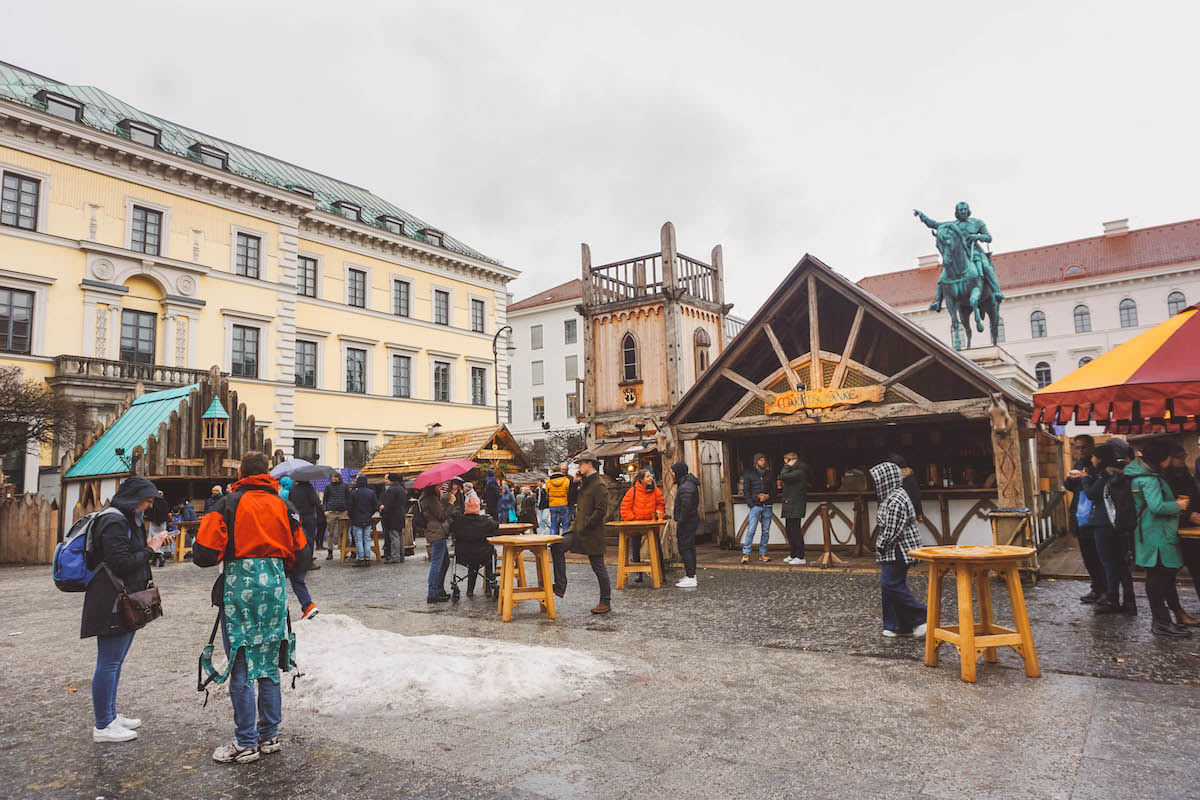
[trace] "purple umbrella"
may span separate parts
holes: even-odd
[[[465,459],[459,459],[440,463],[422,472],[413,482],[413,488],[421,489],[432,485],[436,485],[465,473],[477,466],[476,462]]]

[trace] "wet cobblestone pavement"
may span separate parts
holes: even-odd
[[[1041,582],[1025,591],[1044,678],[1027,679],[1014,652],[1002,650],[1000,665],[981,665],[977,685],[959,682],[957,653],[943,645],[940,669],[924,668],[920,640],[880,638],[877,576],[701,569],[699,590],[650,589],[648,582],[615,592],[613,614],[594,619],[595,582],[586,566],[570,565],[571,586],[554,623],[540,618],[533,602],[520,603],[512,624],[503,624],[483,596],[444,606],[424,603],[425,561],[411,558],[405,565],[352,569],[327,562],[308,582],[322,613],[348,614],[370,627],[412,635],[438,633],[578,649],[619,662],[622,668],[604,687],[564,701],[508,704],[466,712],[311,715],[289,710],[289,690],[284,687],[284,750],[251,765],[216,765],[208,755],[233,733],[227,695],[215,693],[205,709],[195,689],[195,661],[213,619],[207,597],[213,573],[184,564],[156,571],[168,616],[137,634],[121,679],[120,708],[146,719],[142,737],[132,744],[100,746],[90,742],[90,689],[95,643],[77,639],[81,596],[54,591],[46,568],[0,568],[0,687],[9,712],[0,717],[0,798],[236,798],[831,797],[1196,797],[1200,724],[1200,674],[1200,639],[1167,641],[1151,636],[1144,598],[1138,618],[1096,617],[1077,600],[1086,587],[1073,581]],[[1007,617],[1007,593],[994,587],[998,620]],[[924,576],[913,575],[909,585],[923,598]],[[1195,597],[1181,586],[1185,607],[1196,608]]]

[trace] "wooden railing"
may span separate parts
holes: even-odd
[[[715,268],[696,259],[679,254],[676,272],[676,285],[694,297],[703,300],[712,302],[716,300],[715,280],[716,272]]]
[[[664,289],[661,252],[638,257],[591,268],[591,279],[594,303],[602,304],[658,294]],[[674,285],[695,297],[706,301],[715,302],[717,295],[715,284],[716,278],[716,269],[698,260],[681,254],[676,257]]]
[[[162,365],[114,361],[100,358],[68,355],[59,355],[54,358],[55,377],[64,378],[78,377],[105,380],[136,382],[173,386],[182,386],[198,382],[202,378],[208,375],[209,371]]]

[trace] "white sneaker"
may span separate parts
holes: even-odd
[[[219,763],[247,763],[255,761],[260,758],[260,752],[258,747],[242,748],[236,742],[217,748],[212,755],[213,760]]]
[[[905,633],[888,630],[882,630],[882,635],[886,638],[890,638],[911,637],[915,634],[911,633]]]
[[[696,588],[698,584],[696,577],[686,577],[686,576],[674,585],[678,588]]]
[[[912,635],[915,637],[921,637],[926,635],[927,627],[926,623],[923,623],[914,628]]]
[[[142,720],[137,718],[128,718],[121,714],[117,714],[114,723],[121,727],[125,728],[129,730],[134,730],[142,726]]]
[[[795,565],[805,565],[806,561],[804,557],[799,557],[794,559],[792,563]]]
[[[115,742],[123,742],[132,740],[138,738],[138,734],[135,731],[119,726],[115,720],[104,729],[93,728],[93,741],[98,743]]]
[[[784,562],[788,564],[792,564],[793,562],[793,558],[789,556],[783,559]]]

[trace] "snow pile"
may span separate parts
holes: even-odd
[[[410,636],[369,628],[346,615],[322,614],[297,626],[297,659],[302,675],[288,701],[321,714],[355,716],[382,713],[420,713],[436,709],[481,708],[504,702],[576,696],[586,689],[598,686],[617,671],[617,665],[576,650],[525,645],[482,639],[439,635]]]

